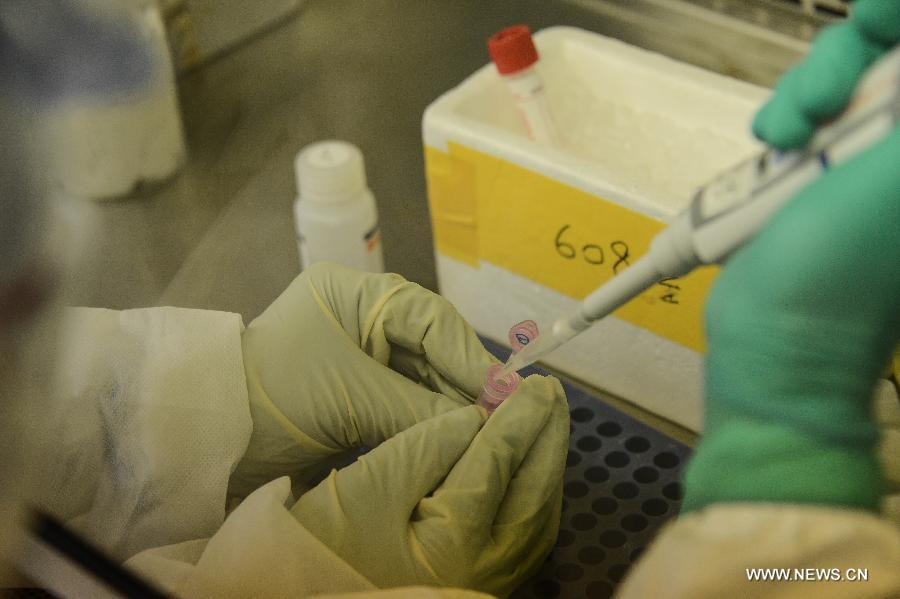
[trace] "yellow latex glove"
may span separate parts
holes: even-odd
[[[420,423],[391,438],[347,468],[334,472],[315,488],[302,496],[290,511],[318,539],[377,586],[383,588],[416,584],[462,587],[506,596],[538,569],[555,541],[560,521],[562,482],[569,432],[567,404],[561,386],[554,378],[533,376],[527,378],[484,424],[485,412],[477,405],[456,409]]]
[[[445,299],[397,275],[363,273],[337,265],[317,264],[303,272],[243,333],[242,341],[245,370],[254,429],[247,452],[231,478],[230,493],[241,497],[279,476],[290,475],[296,484],[304,482],[349,451],[362,446],[372,447],[419,422],[471,403],[479,394],[487,368],[495,361],[478,340],[473,330]]]
[[[495,361],[448,301],[396,275],[365,274],[334,265],[317,265],[304,272],[243,334],[242,343],[254,430],[249,447],[232,480],[232,491],[241,494],[284,473],[301,482],[321,469],[331,458],[363,445],[375,448],[356,463],[332,475],[301,498],[292,511],[301,522],[330,549],[380,587],[422,584],[472,587],[505,595],[537,569],[555,540],[560,516],[562,479],[568,440],[568,409],[561,386],[552,378],[528,377],[487,422],[484,410],[471,404],[480,391],[487,368]]]

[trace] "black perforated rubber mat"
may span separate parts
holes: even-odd
[[[541,570],[511,595],[516,599],[560,597],[566,599],[600,599],[612,596],[616,587],[663,524],[678,512],[682,493],[679,481],[681,470],[690,453],[688,447],[625,414],[562,380],[570,406],[571,434],[565,474],[563,509],[557,543]],[[505,360],[510,350],[483,339],[488,351]],[[522,376],[548,373],[538,368],[530,367],[521,371]]]

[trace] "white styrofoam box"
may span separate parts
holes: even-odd
[[[491,189],[494,174],[508,182],[533,173],[549,179],[564,194],[588,194],[599,206],[613,204],[636,216],[607,211],[611,218],[637,218],[665,222],[687,205],[694,190],[720,171],[761,149],[748,130],[751,117],[768,94],[768,90],[722,76],[593,33],[561,26],[535,34],[548,102],[566,142],[564,148],[544,147],[527,138],[507,89],[490,63],[431,104],[424,114],[423,133],[440,290],[481,334],[505,342],[510,325],[529,318],[545,327],[577,306],[577,299],[560,287],[547,284],[546,263],[515,271],[482,252],[488,229],[497,223],[497,190]],[[701,350],[661,334],[649,323],[618,317],[617,312],[544,359],[545,365],[624,398],[696,431],[701,427]],[[517,210],[518,195],[509,193],[507,214]],[[553,214],[555,197],[547,197],[546,215]],[[488,195],[495,204],[491,211],[480,204]],[[542,238],[523,233],[523,244]],[[437,187],[441,187],[441,206],[436,208]],[[523,187],[544,179],[523,179]],[[694,310],[702,311],[702,295]]]

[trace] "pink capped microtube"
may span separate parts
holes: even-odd
[[[515,371],[503,376],[499,375],[505,366],[497,364],[489,368],[480,394],[476,403],[485,408],[489,415],[511,394],[517,389],[522,379]],[[511,346],[514,353],[520,350],[533,340],[539,333],[537,325],[533,320],[526,320],[515,325],[510,329],[508,337]]]
[[[498,376],[503,367],[501,364],[495,364],[488,369],[481,393],[476,403],[487,410],[489,415],[511,394],[518,388],[521,378],[518,374],[514,372],[509,374],[504,377]]]
[[[531,320],[525,320],[515,325],[510,329],[508,337],[513,353],[517,352],[527,345],[537,337],[539,331],[536,323]]]

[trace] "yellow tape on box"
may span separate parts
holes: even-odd
[[[426,173],[435,244],[442,254],[477,267],[479,260],[484,260],[576,299],[580,300],[646,252],[652,239],[666,224],[502,159],[450,142],[447,153],[426,145]],[[680,278],[663,281],[614,312],[615,316],[696,351],[705,351],[702,323],[704,300],[718,269],[706,267]]]

